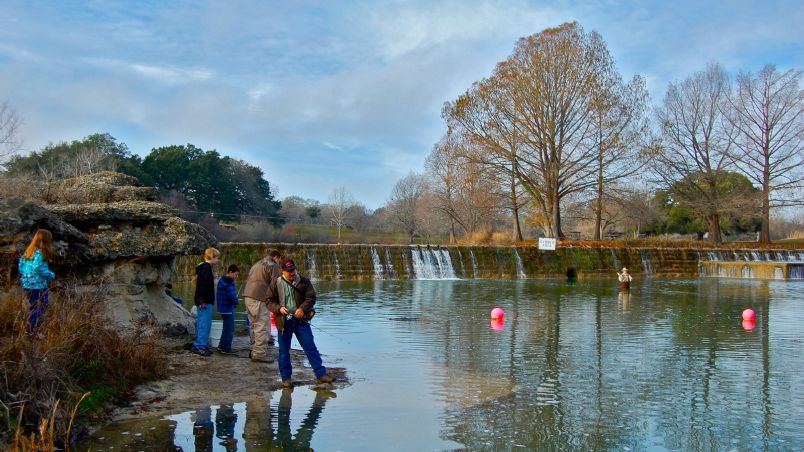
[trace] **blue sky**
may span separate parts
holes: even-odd
[[[424,159],[445,130],[440,116],[441,106],[490,73],[496,63],[510,54],[516,39],[568,21],[577,21],[588,31],[597,30],[607,42],[621,72],[627,79],[637,73],[646,78],[653,102],[660,102],[668,82],[681,79],[716,60],[732,73],[742,70],[755,71],[770,62],[781,69],[804,68],[804,9],[800,1],[597,1],[333,1],[28,1],[4,0],[0,22],[0,102],[7,101],[26,121],[19,134],[27,150],[36,150],[51,142],[70,141],[97,132],[108,132],[142,156],[155,146],[190,143],[259,165],[281,197],[294,195],[326,201],[332,189],[343,185],[370,209],[384,205],[395,181],[412,171],[422,171]]]

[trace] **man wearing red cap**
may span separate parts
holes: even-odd
[[[310,280],[297,272],[295,262],[290,258],[281,263],[280,269],[283,274],[278,278],[272,280],[268,288],[268,307],[274,313],[278,331],[279,354],[278,363],[283,387],[292,387],[292,367],[290,355],[290,347],[292,338],[294,334],[305,353],[317,379],[317,384],[330,383],[334,380],[328,373],[322,362],[320,354],[315,344],[311,327],[309,322],[312,317],[316,300],[316,292]]]

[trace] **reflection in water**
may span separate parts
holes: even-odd
[[[291,416],[293,389],[283,389],[276,407],[272,410],[268,401],[259,398],[248,402],[200,408],[191,413],[187,412],[160,418],[147,419],[120,424],[103,430],[90,441],[82,444],[80,448],[94,451],[128,449],[138,450],[219,451],[311,450],[311,441],[327,400],[336,396],[334,392],[323,390],[312,391],[315,395],[306,413]],[[309,394],[303,393],[300,399],[310,399]]]
[[[338,403],[327,406],[326,418],[320,415],[326,396],[300,388],[272,399],[211,408],[211,413],[183,413],[153,422],[146,420],[102,430],[94,437],[91,450],[105,450],[114,435],[116,449],[194,450],[193,425],[215,420],[213,450],[264,450],[315,447],[322,450],[400,450],[476,450],[798,450],[804,442],[804,392],[795,389],[804,386],[804,335],[804,281],[779,281],[649,278],[634,283],[631,294],[619,294],[609,279],[580,280],[572,284],[551,280],[322,282],[316,327],[328,333],[315,337],[324,351],[353,375],[352,385],[338,389]],[[507,312],[504,328],[496,331],[489,326],[489,311],[497,305]],[[744,330],[740,315],[747,306],[757,312],[753,330]],[[227,433],[234,422],[234,437]]]

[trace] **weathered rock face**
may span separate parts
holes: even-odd
[[[204,249],[217,243],[215,238],[201,226],[180,219],[175,210],[156,201],[156,189],[141,186],[135,178],[117,173],[106,172],[52,183],[45,197],[54,203],[42,205],[16,199],[0,200],[0,281],[12,285],[16,277],[16,262],[37,228],[49,229],[53,234],[58,256],[54,266],[59,280],[75,279],[76,291],[91,291],[102,296],[112,318],[120,323],[129,323],[143,316],[153,317],[173,333],[192,331],[194,323],[188,312],[165,295],[164,286],[175,279],[175,255],[200,255]]]

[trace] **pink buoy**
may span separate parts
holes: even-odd
[[[745,320],[755,320],[756,315],[754,310],[747,308],[742,313],[742,319]]]
[[[754,329],[755,327],[755,320],[753,319],[744,319],[742,322],[742,326],[745,330],[750,331]]]
[[[491,319],[500,319],[504,318],[505,314],[505,313],[501,308],[497,307],[495,307],[495,308],[491,310]]]
[[[500,331],[504,330],[505,320],[504,322],[504,317],[497,317],[499,318],[495,318],[491,319],[490,324],[491,329],[495,331]]]

